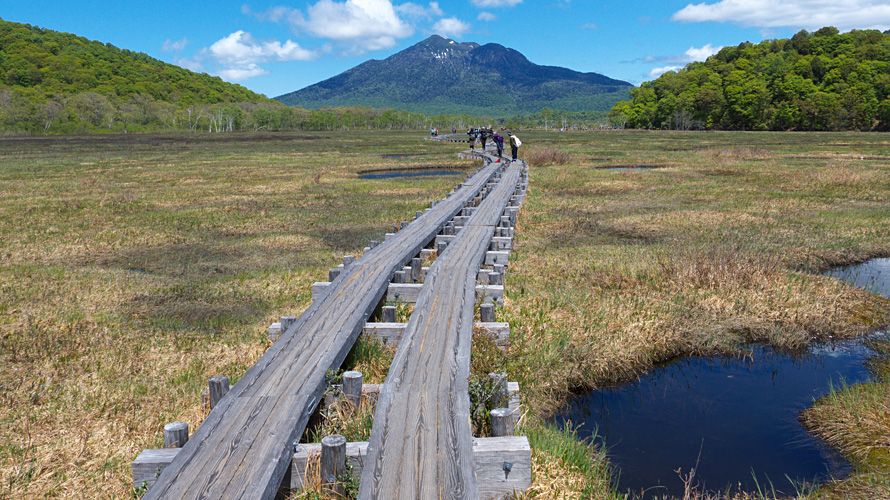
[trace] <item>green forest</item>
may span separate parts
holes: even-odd
[[[813,33],[802,30],[789,39],[767,40],[756,44],[748,42],[724,48],[704,62],[691,63],[682,70],[668,73],[631,91],[632,100],[619,102],[609,114],[611,123],[630,128],[664,129],[783,130],[890,130],[890,34],[874,30],[856,30],[842,34],[834,27],[825,27]]]

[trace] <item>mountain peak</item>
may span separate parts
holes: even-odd
[[[274,98],[288,105],[310,108],[359,105],[407,110],[428,113],[463,113],[501,116],[538,111],[543,107],[581,111],[606,111],[617,101],[628,98],[631,84],[594,73],[583,73],[564,68],[535,65],[519,52],[496,43],[458,42],[435,34],[381,61],[371,60],[329,79],[301,90]]]

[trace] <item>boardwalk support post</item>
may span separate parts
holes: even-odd
[[[329,486],[325,488],[334,494],[334,498],[343,498],[345,495],[345,487],[341,484],[339,479],[346,470],[346,438],[340,434],[323,437],[322,442],[321,460],[320,469],[322,482]]]
[[[492,431],[492,437],[508,437],[514,435],[514,421],[512,413],[509,408],[498,408],[490,411],[490,415]]]
[[[211,410],[215,407],[220,400],[224,397],[229,390],[230,386],[228,377],[222,376],[216,376],[209,379],[209,401]]]
[[[189,438],[189,425],[185,422],[174,422],[164,425],[164,448],[181,448],[186,444]]]
[[[342,380],[342,388],[345,398],[358,408],[361,402],[362,386],[363,376],[362,372],[356,371],[347,371],[343,373]]]
[[[484,323],[491,323],[495,322],[494,304],[480,304],[480,321]]]

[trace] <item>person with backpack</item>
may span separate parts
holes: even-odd
[[[486,143],[488,138],[491,132],[489,127],[489,129],[483,127],[480,131],[480,137],[483,154],[486,150]]]
[[[522,143],[518,137],[514,134],[512,132],[508,132],[508,136],[510,137],[509,141],[511,146],[512,158],[513,161],[516,161],[518,156],[518,149]]]
[[[493,132],[492,138],[496,146],[498,158],[498,163],[501,160],[503,151],[504,138],[500,134]]]
[[[478,133],[477,132],[475,128],[470,128],[468,132],[467,131],[468,137],[468,141],[471,147],[471,151],[474,151],[476,141]]]

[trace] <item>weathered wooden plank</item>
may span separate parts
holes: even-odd
[[[496,168],[489,166],[472,177],[456,194],[441,202],[432,210],[343,269],[323,297],[312,304],[218,404],[146,495],[145,499],[197,499],[272,498],[288,468],[293,441],[302,434],[309,416],[319,401],[325,388],[324,377],[328,369],[340,365],[360,333],[366,321],[384,294],[390,277],[421,250],[489,179]]]
[[[468,380],[476,285],[476,271],[484,258],[496,224],[519,178],[519,166],[508,168],[500,183],[465,223],[463,230],[431,267],[380,394],[359,493],[359,499],[422,498],[476,499],[480,496],[476,480],[469,415]]]
[[[527,489],[531,483],[531,451],[527,438],[523,436],[503,438],[474,438],[473,449],[476,476],[479,480],[479,496],[480,500],[499,499],[509,494]],[[306,473],[310,457],[320,453],[321,448],[320,444],[300,444],[298,452],[294,454],[291,473],[291,489],[298,490],[306,486]],[[367,461],[367,442],[347,442],[347,459],[352,468],[353,478],[360,479]],[[510,472],[505,474],[504,467],[505,462],[510,464]]]
[[[386,300],[393,303],[410,304],[416,303],[423,289],[423,284],[407,283],[391,283],[387,289]],[[503,285],[483,285],[477,285],[475,290],[477,298],[487,303],[494,303],[503,304]],[[312,284],[313,296],[313,300],[319,300],[323,298],[331,282],[316,282]]]
[[[364,333],[375,336],[383,341],[385,345],[397,345],[401,339],[407,324],[408,323],[383,323],[385,322],[373,323],[370,322],[365,324]],[[478,322],[473,326],[487,329],[496,335],[499,342],[503,342],[507,340],[510,334],[509,323],[503,322]]]

